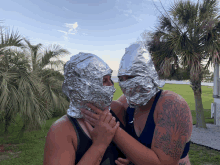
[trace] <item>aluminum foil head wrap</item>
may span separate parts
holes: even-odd
[[[114,86],[103,86],[103,76],[107,75],[111,75],[112,71],[108,65],[101,59],[97,56],[93,54],[87,53],[79,53],[79,54],[72,56],[70,60],[65,63],[64,68],[64,77],[65,79],[63,83],[62,90],[70,99],[70,105],[68,111],[67,109],[67,114],[72,117],[77,118],[82,118],[80,108],[85,108],[91,111],[93,111],[84,104],[91,103],[103,111],[105,107],[109,106],[110,110],[110,105],[112,101],[115,90]]]
[[[132,44],[132,45],[125,49],[125,53],[121,60],[118,73],[118,76],[128,75],[129,76],[137,76],[131,79],[127,79],[126,81],[119,81],[119,85],[123,92],[126,97],[128,105],[132,108],[137,108],[135,107],[146,105],[151,98],[158,92],[159,92],[159,88],[157,87],[163,87],[165,83],[166,82],[158,80],[158,75],[155,69],[155,67],[150,55],[149,54],[143,46],[139,44]]]

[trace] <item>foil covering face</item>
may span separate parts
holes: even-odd
[[[69,97],[70,101],[70,105],[68,111],[67,109],[67,114],[75,118],[82,118],[80,109],[85,108],[91,111],[93,111],[84,104],[91,103],[98,108],[102,110],[108,106],[110,111],[110,105],[112,101],[115,90],[114,86],[103,86],[103,76],[107,75],[111,75],[112,71],[108,65],[101,59],[97,56],[93,54],[87,53],[79,53],[79,54],[72,56],[70,60],[65,63],[64,68],[64,77],[65,79],[63,83],[62,89],[65,94]]]
[[[132,44],[132,45],[125,49],[125,53],[121,60],[118,73],[118,76],[128,75],[129,76],[136,76],[135,78],[129,79],[125,81],[119,81],[119,85],[125,96],[130,107],[135,108],[139,106],[141,106],[146,105],[149,100],[158,92],[159,92],[159,88],[158,87],[162,88],[165,84],[165,82],[160,80],[159,81],[158,75],[155,69],[155,67],[150,55],[148,54],[146,50],[142,45],[138,44]]]

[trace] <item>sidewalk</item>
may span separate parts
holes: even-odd
[[[190,83],[187,79],[187,81],[182,81],[170,80],[172,81],[168,80],[165,80],[166,83],[171,84],[186,84],[190,85]],[[201,85],[204,86],[213,86],[213,82],[209,83],[205,82],[202,82]],[[164,80],[163,79],[163,81],[164,81]]]
[[[213,149],[218,150],[220,151],[220,126],[217,126],[213,124],[208,123],[206,124],[207,128],[208,129],[200,128],[196,128],[196,125],[193,125],[193,129],[191,137],[191,141],[194,143],[205,146],[209,147]]]

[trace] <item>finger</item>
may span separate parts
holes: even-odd
[[[116,125],[115,125],[113,129],[116,130],[119,126],[120,125],[119,120]]]
[[[91,117],[92,118],[96,119],[97,121],[99,119],[99,115],[92,112],[88,110],[81,108],[83,109],[80,109],[82,113],[83,113]]]
[[[96,124],[94,123],[89,122],[91,121],[85,120],[85,122],[86,122],[92,126],[93,127],[95,127]]]
[[[104,109],[106,110],[102,111],[102,114],[104,112],[109,113],[110,112],[109,109]]]
[[[118,165],[125,165],[121,163],[117,160],[115,160],[115,163]]]
[[[108,112],[106,117],[104,121],[105,123],[109,123],[112,118],[112,114],[109,112]]]
[[[83,114],[83,116],[85,120],[86,121],[93,126],[95,126],[95,125],[98,121],[99,120],[95,120],[89,116],[85,114]]]
[[[131,162],[127,159],[119,158],[117,160],[120,162],[125,164]]]
[[[117,124],[115,120],[115,117],[114,117],[110,120],[109,124],[112,126],[110,127],[113,127]]]
[[[99,109],[90,103],[85,104],[95,112],[98,114],[101,114],[103,111]]]
[[[92,132],[94,128],[92,128],[90,124],[87,122],[85,122],[87,129],[91,135],[91,130]]]
[[[95,119],[88,115],[82,112],[81,113],[84,119],[89,121],[92,122],[97,121]]]
[[[105,119],[107,115],[107,112],[104,112],[100,114],[100,116],[99,120],[103,122],[104,122]]]

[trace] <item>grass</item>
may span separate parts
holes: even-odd
[[[46,121],[46,125],[44,125],[42,130],[39,131],[25,132],[23,138],[17,138],[18,132],[21,128],[22,124],[19,114],[16,119],[18,124],[12,124],[9,128],[9,134],[7,137],[3,136],[4,129],[4,125],[0,123],[0,164],[3,165],[38,165],[43,164],[43,160],[45,140],[49,129],[52,124],[60,117],[50,119]],[[189,154],[191,165],[220,165],[220,151],[215,150],[208,147],[202,146],[195,144],[191,143]],[[187,102],[191,110],[193,118],[193,124],[197,123],[196,122],[195,104],[193,92],[189,85],[166,84],[163,88],[165,90],[170,90],[181,95]],[[215,100],[211,97],[213,92],[212,87],[202,86],[202,98],[204,109],[205,119],[206,123],[214,123],[214,119],[210,119],[211,113],[211,103]],[[115,83],[116,92],[113,99],[115,100],[119,98],[122,93],[117,83]],[[5,149],[3,153],[1,149]]]

